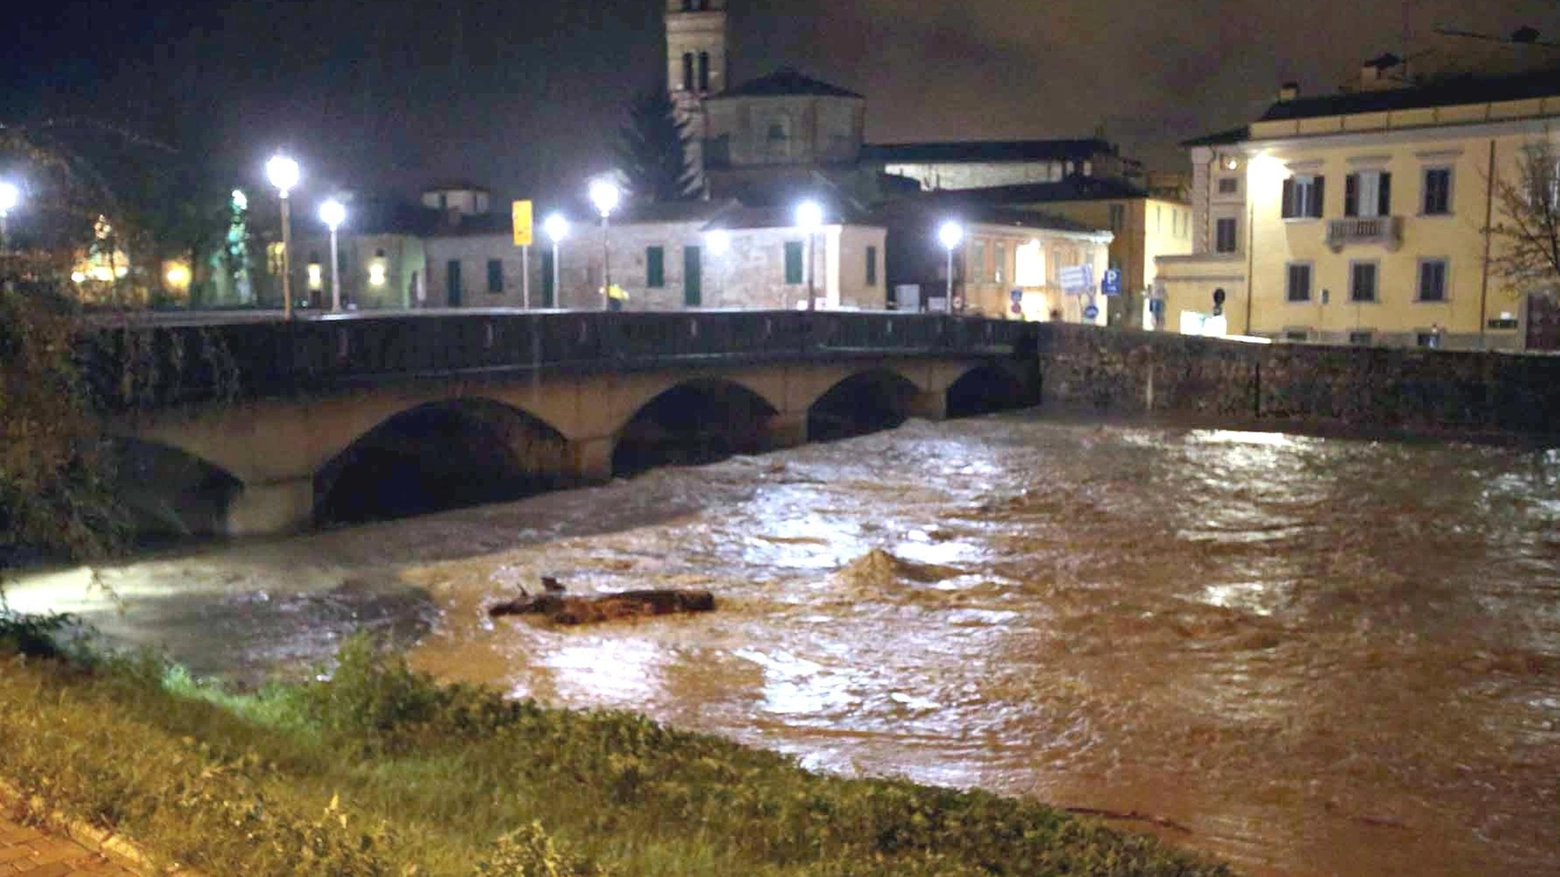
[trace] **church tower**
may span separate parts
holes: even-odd
[[[667,0],[667,44],[668,54],[667,83],[680,120],[686,121],[689,138],[688,157],[702,190],[707,194],[708,190],[703,161],[703,143],[707,128],[703,104],[704,99],[725,90],[727,74],[727,23],[726,0]]]

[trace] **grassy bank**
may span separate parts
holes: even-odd
[[[709,736],[671,731],[633,713],[564,711],[506,700],[492,690],[438,684],[359,642],[347,646],[331,679],[236,698],[195,684],[155,661],[76,662],[0,657],[0,775],[37,796],[39,809],[57,809],[132,836],[169,860],[189,864],[209,874],[452,875],[846,875],[1229,874],[1228,869],[1165,846],[1150,836],[1127,834],[1026,801],[883,780],[849,780],[807,773],[785,758]]]

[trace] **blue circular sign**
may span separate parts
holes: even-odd
[[[1091,304],[1084,309],[1083,313],[1084,319],[1093,320],[1097,318],[1099,314],[1099,310],[1097,306]]]

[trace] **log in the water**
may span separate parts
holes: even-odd
[[[488,614],[493,617],[522,614],[542,615],[554,623],[570,625],[602,622],[624,618],[714,611],[715,601],[712,592],[701,590],[688,591],[656,589],[623,592],[589,597],[546,594],[522,597],[491,606]]]

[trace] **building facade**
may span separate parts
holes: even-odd
[[[960,190],[1063,181],[1073,177],[1141,181],[1143,174],[1140,163],[1120,156],[1115,146],[1101,138],[1013,141],[966,141],[867,145],[862,152],[862,162],[888,174],[915,180],[923,191]]]
[[[1298,342],[1516,350],[1552,347],[1549,298],[1503,279],[1497,267],[1506,242],[1488,230],[1505,218],[1498,187],[1521,179],[1524,154],[1541,141],[1554,139],[1549,127],[1560,120],[1560,76],[1551,73],[1494,79],[1454,78],[1425,85],[1392,87],[1376,77],[1358,91],[1302,100],[1292,85],[1250,128],[1192,141],[1194,256],[1160,257],[1157,293],[1163,301],[1164,329],[1195,331],[1212,317],[1215,291],[1220,291],[1227,332]]]

